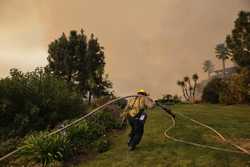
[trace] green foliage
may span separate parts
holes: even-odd
[[[235,74],[232,76],[228,78],[221,80],[223,79],[216,78],[210,81],[205,87],[203,91],[203,95],[202,97],[203,101],[213,103],[234,104],[242,104],[249,103],[250,101],[250,96],[249,92],[250,88],[250,72],[249,70],[245,68],[240,70],[239,74]]]
[[[76,155],[83,151],[87,151],[94,148],[98,152],[103,152],[108,150],[110,146],[110,142],[104,137],[107,131],[116,127],[116,121],[113,116],[110,112],[105,112],[97,114],[94,118],[84,121],[68,129],[64,132],[60,134],[56,134],[52,136],[48,136],[48,132],[41,133],[33,135],[26,137],[23,143],[25,147],[20,153],[20,154],[26,161],[29,160],[33,162],[40,163],[46,166],[57,161],[64,161],[70,158],[74,155]]]
[[[225,76],[225,62],[229,57],[230,54],[228,49],[226,47],[224,43],[219,43],[221,44],[217,44],[216,49],[215,47],[216,57],[221,60],[222,60],[223,75]]]
[[[91,142],[87,139],[88,135],[88,127],[89,129],[87,122],[83,122],[78,125],[73,127],[72,127],[66,131],[67,133],[67,137],[71,144],[72,149],[76,152],[78,149],[84,146],[87,146],[85,145]]]
[[[93,95],[97,97],[99,97],[103,95],[107,95],[110,93],[106,90],[112,87],[112,83],[108,80],[108,75],[104,75],[104,68],[105,64],[104,55],[104,47],[102,47],[99,43],[98,39],[94,37],[94,34],[91,34],[91,36],[88,42],[87,58],[87,62],[82,62],[82,64],[87,64],[88,69],[87,74],[88,72],[87,89],[89,92],[89,103],[91,99],[91,95]],[[82,78],[80,78],[80,85],[83,85]],[[83,71],[79,70],[79,73],[86,73],[86,71]]]
[[[216,55],[217,58],[223,60],[225,60],[229,58],[229,52],[224,43],[219,43],[221,44],[217,44],[215,49]]]
[[[69,141],[65,136],[61,135],[59,135],[47,136],[47,133],[40,133],[36,135],[32,135],[26,138],[23,144],[25,145],[24,149],[22,149],[19,153],[19,155],[23,156],[28,159],[41,164],[44,166],[48,166],[50,164],[55,161],[62,161],[67,159],[71,157],[72,155],[72,151],[70,146],[71,146]]]
[[[77,31],[71,31],[68,38],[63,32],[61,37],[52,42],[49,46],[49,54],[48,59],[49,63],[47,67],[48,71],[65,80],[69,83],[77,85],[80,88],[82,95],[89,95],[89,101],[91,101],[91,97],[94,96],[98,97],[103,95],[110,94],[108,89],[112,87],[112,83],[108,80],[108,76],[104,74],[105,59],[104,52],[104,48],[100,44],[97,38],[92,34],[89,40],[88,40],[82,29],[79,34]]]
[[[212,60],[206,60],[203,64],[203,68],[204,72],[207,72],[208,73],[208,77],[210,77],[210,75],[214,70],[214,66],[211,61]]]
[[[82,123],[67,130],[67,137],[70,142],[72,149],[76,152],[80,151],[82,149],[86,149],[90,148],[90,144],[92,143],[99,138],[104,134],[104,128],[101,126],[95,123],[89,122],[82,122]]]
[[[110,148],[111,144],[109,140],[105,138],[101,138],[95,142],[94,145],[94,146],[98,153],[102,153],[108,151]]]
[[[212,79],[208,84],[207,84],[203,90],[202,100],[205,102],[214,103],[219,103],[219,99],[221,90],[225,87],[226,83],[221,79],[217,78]]]
[[[250,12],[241,11],[238,16],[238,17],[235,22],[234,29],[233,29],[231,34],[227,36],[226,41],[227,46],[231,54],[233,59],[236,63],[242,67],[245,67],[250,68]]]
[[[111,111],[105,110],[102,112],[97,114],[95,118],[95,122],[103,127],[105,127],[105,129],[106,131],[112,129],[117,128],[119,127],[119,123],[118,121],[112,113]]]
[[[47,128],[52,128],[60,122],[66,119],[70,119],[77,115],[84,110],[84,106],[81,97],[73,88],[69,88],[65,81],[55,78],[52,74],[45,73],[43,69],[37,69],[33,72],[23,73],[15,68],[10,71],[11,76],[0,80],[0,135],[5,137],[12,136],[22,136],[31,131],[36,130],[41,130]]]
[[[220,92],[220,102],[226,104],[236,104],[249,103],[250,96],[249,91],[250,75],[250,71],[249,71],[246,69],[242,69],[240,73],[231,77],[226,80],[226,84],[227,83]]]

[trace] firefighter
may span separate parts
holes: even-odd
[[[141,89],[137,91],[137,93],[139,96],[134,98],[134,99],[129,100],[124,112],[122,115],[124,118],[125,116],[129,123],[129,124],[131,127],[131,131],[129,134],[128,147],[129,151],[130,151],[134,150],[141,140],[144,132],[144,125],[147,118],[147,115],[145,111],[154,107],[155,106],[155,102],[151,99],[146,91],[142,89]]]

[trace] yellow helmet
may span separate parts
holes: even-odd
[[[146,91],[143,89],[139,89],[137,92],[137,94],[140,94],[147,95]]]

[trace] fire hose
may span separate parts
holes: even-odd
[[[249,151],[238,145],[227,140],[226,139],[223,135],[213,128],[207,125],[189,117],[181,113],[177,112],[176,111],[174,115],[170,110],[159,103],[156,104],[171,115],[171,119],[172,125],[165,130],[164,135],[167,138],[173,141],[190,145],[198,147],[210,149],[220,151],[235,153],[242,154],[250,155]],[[181,139],[176,138],[169,135],[168,134],[169,131],[174,128],[176,124],[175,115],[176,114],[183,118],[191,121],[199,125],[208,129],[214,133],[225,143],[227,143],[238,149],[238,151],[234,150],[217,147],[203,144],[196,143],[189,141],[188,141]]]

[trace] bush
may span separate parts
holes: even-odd
[[[116,127],[117,122],[112,113],[107,111],[104,111],[99,113],[92,118],[88,120],[83,121],[76,125],[66,130],[60,134],[55,134],[54,136],[46,137],[48,133],[40,133],[36,135],[32,135],[28,137],[26,137],[23,143],[25,147],[20,153],[21,156],[23,156],[24,160],[31,160],[31,162],[41,163],[45,166],[51,163],[58,161],[62,161],[66,160],[70,158],[75,154],[77,154],[83,151],[87,151],[94,148],[99,153],[107,151],[110,147],[110,143],[105,137],[105,132]]]
[[[81,151],[86,150],[91,148],[91,144],[97,141],[101,137],[102,137],[104,133],[103,127],[102,129],[100,125],[85,121],[81,123],[68,129],[65,133],[56,134],[48,137],[48,132],[41,133],[33,135],[26,137],[23,143],[25,147],[19,152],[19,156],[22,156],[23,160],[25,160],[31,163],[35,162],[44,165],[42,166],[47,166],[52,163],[59,161],[64,161],[70,159],[74,154],[78,154]],[[103,150],[105,146],[100,146],[100,143],[97,150]]]
[[[87,143],[91,142],[86,139],[86,138],[88,135],[88,127],[87,122],[83,121],[85,122],[83,122],[76,126],[70,128],[66,131],[67,137],[70,142],[71,146],[72,146],[74,151],[76,152],[79,148],[83,148],[82,147],[87,145]]]
[[[92,143],[99,138],[104,134],[104,129],[99,125],[89,122],[84,121],[84,122],[81,123],[75,126],[68,129],[67,132],[67,137],[70,142],[71,146],[75,152],[76,152],[82,149],[87,149],[89,148],[91,143]]]
[[[100,126],[104,128],[105,131],[108,131],[112,129],[118,128],[120,124],[119,125],[119,120],[115,118],[115,116],[112,112],[112,111],[105,110],[101,112],[96,114],[93,120],[91,121],[93,121]]]
[[[40,163],[46,166],[47,165],[55,161],[62,161],[67,159],[71,157],[74,153],[78,153],[80,151],[89,149],[91,146],[91,144],[96,142],[95,146],[98,152],[102,152],[109,147],[107,141],[102,140],[98,141],[104,134],[106,127],[102,127],[110,124],[105,124],[101,125],[95,122],[85,121],[79,124],[68,129],[65,134],[57,134],[53,136],[47,137],[47,133],[40,133],[36,135],[32,135],[26,138],[23,143],[26,147],[19,153],[27,159]],[[108,117],[103,117],[106,118]]]
[[[250,98],[249,90],[250,77],[250,73],[248,70],[244,69],[242,69],[240,73],[229,78],[226,81],[227,84],[223,88],[220,93],[220,102],[226,104],[237,104],[248,103]]]
[[[36,135],[32,135],[26,138],[23,144],[25,145],[24,149],[22,149],[19,153],[19,155],[26,157],[25,158],[35,162],[38,163],[42,164],[43,166],[47,166],[50,164],[55,161],[62,161],[67,159],[72,156],[72,151],[70,145],[71,147],[69,140],[64,136],[59,134],[53,136],[47,137],[47,133],[40,133]]]
[[[80,114],[80,112],[84,110],[84,105],[81,97],[73,87],[69,87],[65,81],[55,78],[53,75],[45,73],[43,69],[37,69],[33,72],[23,73],[13,68],[10,72],[11,76],[0,80],[0,136],[6,136],[4,137],[15,136],[23,136],[31,131],[38,130],[42,130],[46,128],[53,128],[57,124],[63,120],[72,118]]]
[[[226,83],[221,79],[217,78],[215,78],[208,82],[208,83],[203,90],[202,100],[205,102],[214,103],[219,103],[220,92],[221,92],[224,87],[226,87]]]
[[[202,97],[203,101],[213,103],[220,103],[218,102],[225,104],[237,104],[250,103],[250,72],[248,69],[244,68],[240,70],[238,74],[235,74],[232,76],[223,80],[218,78],[216,78],[210,81],[205,87],[203,91],[203,95]]]
[[[109,140],[105,138],[100,138],[100,139],[96,141],[94,145],[96,149],[96,150],[98,153],[102,153],[108,151],[110,148],[111,144]]]

